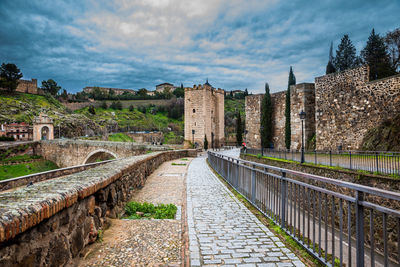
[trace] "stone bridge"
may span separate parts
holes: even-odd
[[[53,161],[61,168],[95,162],[99,160],[105,160],[115,158],[123,158],[136,155],[144,154],[148,151],[161,151],[169,149],[163,146],[139,145],[134,143],[122,142],[97,141],[85,140],[68,140],[51,140],[41,141],[39,144],[39,149],[40,153],[45,159]]]

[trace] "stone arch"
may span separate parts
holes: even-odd
[[[100,149],[90,152],[83,162],[83,164],[93,163],[97,161],[98,160],[108,160],[114,158],[118,158],[118,156],[113,152],[103,149]]]
[[[47,126],[42,126],[40,129],[40,140],[49,140],[50,134],[50,128]]]

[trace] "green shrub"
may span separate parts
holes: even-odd
[[[134,202],[128,202],[125,208],[125,212],[129,219],[138,219],[142,218],[141,216],[136,214],[136,212],[142,212],[144,218],[165,219],[174,219],[175,213],[176,215],[177,207],[173,204],[158,204],[156,207],[154,204],[145,202],[144,203],[140,203],[136,202],[132,201]]]

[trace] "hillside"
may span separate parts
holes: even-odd
[[[93,131],[100,131],[101,127],[95,122],[94,122],[85,116],[80,114],[74,114],[70,112],[58,101],[52,97],[28,94],[21,93],[5,94],[2,92],[0,95],[0,122],[24,122],[31,124],[35,116],[38,116],[41,111],[45,112],[53,119],[55,127],[55,135],[58,136],[59,129],[61,129],[61,134],[66,137],[76,137],[84,134],[86,126]]]
[[[85,116],[102,126],[109,126],[109,131],[111,131],[111,125],[117,125],[125,130],[143,131],[146,130],[160,130],[165,132],[168,131],[168,126],[173,131],[183,136],[183,118],[177,119],[168,118],[167,112],[158,112],[154,114],[151,113],[151,107],[146,107],[146,112],[144,113],[135,108],[131,111],[125,107],[121,110],[108,108],[107,109],[99,108],[95,108],[95,114],[89,113],[89,108],[85,108],[75,111],[76,114],[84,115]]]
[[[383,123],[375,128],[369,130],[365,136],[363,140],[362,149],[372,151],[400,151],[400,113],[392,119],[384,121]]]
[[[121,130],[147,131],[156,130],[164,131],[166,140],[175,142],[183,137],[184,125],[183,115],[177,119],[170,118],[168,113],[173,105],[163,109],[158,106],[146,104],[146,102],[141,101],[137,103],[128,103],[135,107],[131,112],[121,100],[123,107],[121,110],[108,108],[104,109],[100,107],[95,107],[95,114],[90,113],[88,107],[77,110],[73,112],[66,108],[58,101],[52,97],[20,93],[11,94],[3,94],[0,94],[0,122],[24,122],[31,124],[34,118],[42,111],[46,113],[54,120],[55,130],[55,136],[58,137],[59,129],[61,130],[61,136],[71,138],[87,135],[100,135],[106,132],[113,132]],[[236,118],[236,110],[240,111],[243,124],[245,119],[244,104],[244,100],[227,100],[225,102],[225,134],[233,138],[235,134]],[[165,101],[159,106],[165,106]]]

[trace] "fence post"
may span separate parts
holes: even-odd
[[[330,159],[330,166],[332,166],[332,153],[330,149],[329,153]]]
[[[239,175],[239,160],[237,160],[237,172],[235,184],[236,189],[238,189]]]
[[[350,169],[352,169],[352,162],[351,155],[351,151],[349,151],[350,163]]]
[[[363,201],[363,192],[357,191],[356,192],[355,200],[356,222],[356,262],[358,267],[360,267],[364,266],[364,207],[358,202]]]
[[[281,186],[281,224],[283,229],[286,229],[286,217],[285,219],[286,211],[286,207],[287,195],[286,197],[287,189],[287,182],[284,178],[286,177],[286,172],[283,171],[282,173]]]
[[[315,165],[317,165],[317,154],[316,150],[314,150],[315,156],[314,154],[315,161]]]
[[[253,168],[251,174],[251,200],[254,205],[256,205],[256,178],[255,165],[253,165]]]
[[[378,152],[375,152],[376,164],[376,172],[379,172],[378,159]]]

